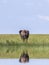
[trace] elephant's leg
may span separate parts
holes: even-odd
[[[25,42],[25,39],[23,39],[23,42]]]
[[[28,43],[28,39],[26,39],[26,43]]]

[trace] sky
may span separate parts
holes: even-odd
[[[49,34],[49,0],[0,0],[0,34],[18,34],[20,29],[25,29],[30,31],[30,34]]]

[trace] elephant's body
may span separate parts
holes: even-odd
[[[23,62],[21,63],[25,62],[29,62],[29,57],[28,53],[25,53],[21,54],[19,61],[19,62]]]
[[[24,42],[26,40],[27,41],[29,37],[29,31],[27,30],[20,30],[19,33]]]

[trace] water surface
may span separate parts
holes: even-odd
[[[31,59],[30,58],[29,63],[21,63],[20,64],[19,59],[0,59],[0,65],[49,65],[49,59]]]

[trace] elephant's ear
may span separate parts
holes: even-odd
[[[21,34],[22,30],[21,31],[20,29],[19,34]]]
[[[29,33],[29,31],[27,30],[28,35]]]

